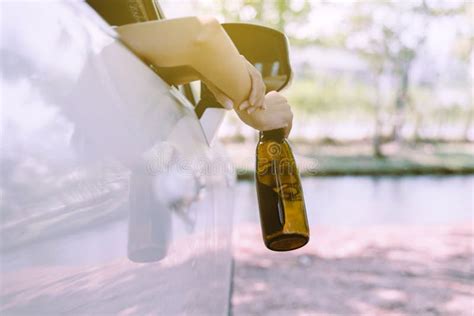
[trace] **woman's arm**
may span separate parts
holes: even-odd
[[[293,115],[286,99],[280,94],[276,92],[270,92],[264,97],[264,88],[263,81],[255,72],[252,76],[254,84],[250,75],[252,66],[240,55],[232,41],[216,19],[207,17],[188,17],[183,18],[132,24],[121,26],[116,29],[127,46],[138,55],[156,67],[166,67],[171,69],[165,79],[173,84],[179,84],[200,79],[206,83],[217,97],[218,101],[223,104],[228,102],[218,93],[221,92],[233,102],[235,110],[243,122],[252,127],[261,131],[279,128],[285,128],[289,134]],[[251,90],[252,86],[259,88],[253,90],[257,107],[263,106],[266,110],[249,110],[249,104],[242,102],[252,99]]]
[[[125,44],[140,57],[158,68],[168,68],[168,77],[163,79],[174,84],[181,84],[187,81],[200,79],[210,86],[219,90],[233,101],[236,106],[249,98],[251,87],[251,80],[244,60],[239,53],[232,41],[217,20],[211,17],[187,17],[182,18],[148,22],[118,26],[116,30]]]

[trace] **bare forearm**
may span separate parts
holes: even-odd
[[[158,67],[181,67],[186,66],[194,70],[194,73],[183,73],[183,69],[175,74],[175,78],[168,78],[178,84],[180,78],[193,79],[200,79],[220,90],[236,104],[239,104],[248,98],[251,88],[251,80],[243,60],[231,40],[216,19],[208,17],[187,17],[183,18],[133,24],[121,26],[116,29],[127,46],[148,62]]]

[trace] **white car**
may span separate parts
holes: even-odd
[[[167,84],[151,68],[124,46],[111,26],[164,18],[156,0],[88,0],[92,7],[83,2],[1,2],[1,141],[0,145],[1,191],[0,250],[1,254],[0,311],[1,315],[224,315],[228,314],[232,279],[231,243],[234,188],[236,175],[230,160],[214,137],[225,113],[204,85],[201,98],[199,102],[189,85],[180,90]],[[256,25],[231,23],[222,25],[237,48],[262,74],[267,90],[281,90],[291,79],[287,39],[283,33]]]
[[[11,2],[1,2],[1,172],[1,272],[0,311],[1,315],[129,315],[224,315],[228,313],[231,282],[231,245],[234,171],[220,144],[212,140],[225,110],[211,109],[200,122],[192,105],[181,92],[167,84],[139,59],[120,43],[114,31],[86,3],[68,2]]]

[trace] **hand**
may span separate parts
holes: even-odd
[[[243,102],[238,107],[234,105],[231,99],[230,99],[219,90],[211,85],[213,84],[207,84],[208,88],[214,95],[216,99],[224,108],[229,109],[235,108],[235,110],[246,110],[249,114],[253,112],[258,109],[265,109],[264,97],[265,99],[265,85],[263,81],[262,77],[259,71],[249,62],[242,56],[244,60],[251,79],[251,83],[252,87],[250,92],[249,99]]]
[[[258,130],[263,131],[281,128],[285,128],[285,137],[289,135],[292,126],[293,114],[286,98],[278,92],[274,91],[270,91],[264,98],[265,110],[260,110],[250,113],[245,110],[236,110],[236,112],[242,121],[248,125]]]

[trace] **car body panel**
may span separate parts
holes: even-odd
[[[30,2],[3,2],[2,7],[1,43],[2,69],[1,122],[2,126],[1,159],[1,259],[0,312],[5,315],[100,314],[227,315],[231,275],[232,201],[235,173],[226,154],[218,142],[209,145],[217,126],[202,127],[190,103],[175,89],[169,86],[120,43],[113,31],[85,3],[53,2],[46,4]],[[212,124],[220,124],[217,117]]]

